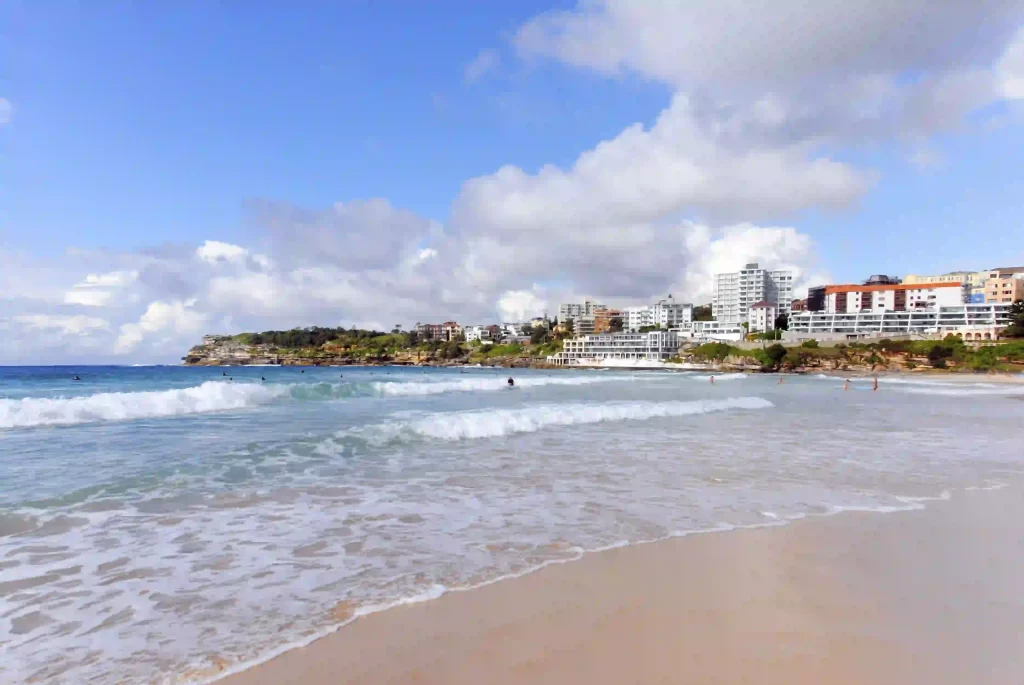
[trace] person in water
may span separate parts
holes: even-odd
[[[512,377],[509,377],[507,383],[508,387],[514,387],[515,383]]]
[[[74,381],[80,381],[81,379],[78,375],[74,375],[73,380]]]
[[[850,386],[850,382],[847,378],[844,383],[844,391],[848,391]]]
[[[710,384],[714,384],[715,380],[713,375],[711,375],[710,378]]]
[[[876,376],[873,380],[873,391],[877,391],[879,386],[878,380]]]

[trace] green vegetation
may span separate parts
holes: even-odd
[[[443,362],[499,363],[508,358],[520,358],[543,359],[562,350],[562,339],[555,339],[547,328],[535,327],[529,333],[531,342],[527,346],[518,343],[487,345],[475,340],[467,344],[463,339],[448,341],[419,338],[415,331],[403,331],[396,325],[391,333],[370,330],[316,327],[279,331],[248,332],[231,337],[230,341],[248,346],[253,357],[260,357],[285,363],[323,364],[350,363],[412,363],[428,361]],[[201,363],[202,354],[190,353],[195,363]]]
[[[951,335],[942,340],[883,340],[867,343],[857,341],[833,346],[822,346],[816,341],[805,341],[798,346],[786,347],[777,343],[762,349],[744,349],[724,343],[706,343],[695,348],[688,354],[692,360],[700,362],[721,362],[726,361],[757,363],[765,371],[801,369],[825,366],[833,368],[859,366],[869,369],[892,366],[913,369],[924,367],[939,369],[964,369],[974,371],[1009,371],[1024,370],[1024,339],[974,348],[964,343],[961,338]]]
[[[1011,319],[1011,325],[1003,331],[1003,336],[1009,338],[1024,338],[1024,300],[1018,300],[1012,303],[1010,311]]]
[[[712,307],[709,303],[708,305],[696,306],[693,309],[693,321],[713,321]]]

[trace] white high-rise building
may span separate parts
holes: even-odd
[[[693,305],[688,303],[677,303],[670,294],[668,297],[648,306],[630,307],[623,310],[623,323],[626,330],[635,332],[646,326],[657,326],[664,330],[673,329],[690,329],[693,318]]]
[[[605,305],[587,300],[583,303],[564,303],[560,305],[558,318],[559,322],[563,322],[569,319],[575,319],[584,316],[593,316],[600,310],[606,309]]]
[[[777,313],[790,315],[793,287],[793,273],[787,270],[777,270],[773,271],[761,269],[757,263],[748,263],[741,271],[715,275],[713,287],[712,313],[716,321],[726,323],[740,323],[748,321],[750,307],[765,300],[775,307]]]

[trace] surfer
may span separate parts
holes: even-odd
[[[512,377],[508,377],[507,384],[509,388],[510,388],[514,387],[515,383]]]

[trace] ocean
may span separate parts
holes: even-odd
[[[707,373],[386,368],[0,367],[0,683],[202,683],[325,634],[359,615],[522,574],[597,550],[701,532],[779,525],[804,517],[851,511],[892,512],[916,508],[965,488],[999,488],[1024,472],[1021,438],[1024,385],[954,377],[882,377],[878,392],[860,380],[847,392],[837,378],[723,374],[712,385]]]

